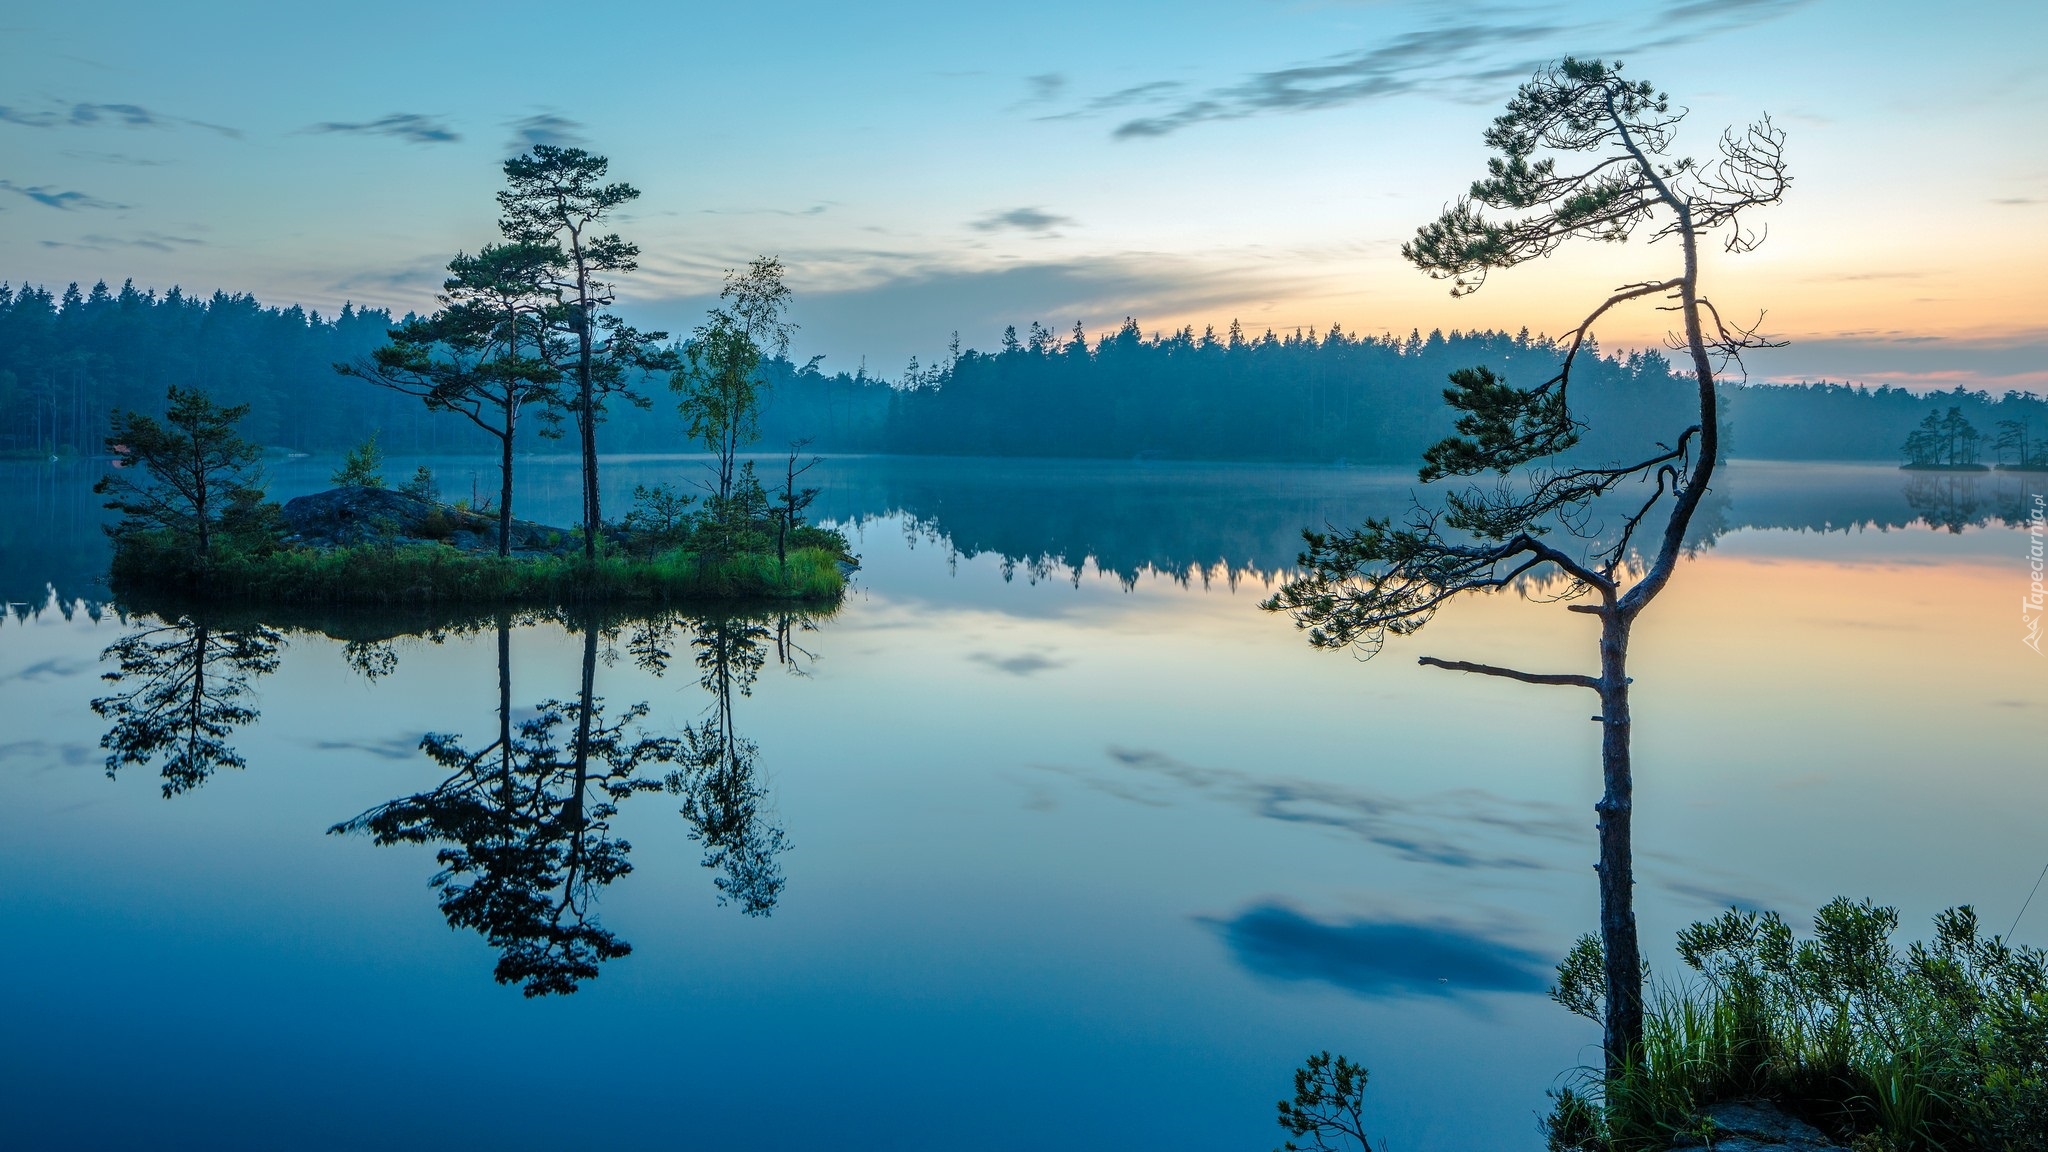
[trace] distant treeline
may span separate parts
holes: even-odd
[[[815,450],[915,454],[1407,463],[1449,429],[1441,392],[1451,369],[1484,363],[1520,385],[1538,382],[1553,372],[1559,353],[1544,336],[1488,332],[1353,336],[1343,331],[1246,334],[1237,328],[1144,336],[1134,321],[1093,340],[1078,325],[1063,337],[1033,323],[1021,337],[1012,329],[997,352],[952,349],[934,366],[911,365],[897,380],[770,362],[760,445],[767,449],[806,435]],[[86,292],[0,285],[0,452],[96,453],[113,410],[160,410],[168,385],[203,388],[222,402],[251,405],[244,432],[261,443],[306,452],[340,452],[376,428],[387,451],[483,452],[489,441],[458,417],[432,413],[410,398],[336,375],[331,366],[368,356],[396,321],[388,311],[347,306],[337,315],[263,306],[250,296],[110,289],[102,282]],[[1736,457],[1897,460],[1901,443],[1928,412],[1956,407],[1980,429],[2015,418],[2048,435],[2048,404],[2031,395],[1954,392],[1933,395],[1826,383],[1729,388],[1725,437]],[[1656,351],[1584,359],[1574,374],[1572,406],[1589,427],[1581,453],[1600,458],[1671,435],[1684,424],[1689,386]],[[664,379],[642,381],[650,410],[613,402],[600,441],[607,452],[688,451]],[[550,449],[531,422],[521,447]]]

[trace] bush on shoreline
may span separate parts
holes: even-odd
[[[1649,1003],[1643,1064],[1604,1087],[1590,1069],[1580,1092],[1564,1089],[1546,1126],[1552,1150],[1632,1152],[1712,1139],[1699,1120],[1708,1105],[1742,1099],[1768,1100],[1863,1152],[1943,1152],[1954,1149],[2018,1152],[2048,1151],[2048,954],[1982,934],[1970,907],[1953,908],[1935,917],[1936,938],[1898,950],[1890,941],[1899,921],[1896,910],[1841,898],[1816,913],[1813,937],[1801,940],[1777,914],[1732,910],[1680,933],[1678,954],[1699,979],[1688,986],[1664,988]],[[1553,997],[1572,1011],[1597,1019],[1600,968],[1598,942],[1586,936],[1561,966]]]

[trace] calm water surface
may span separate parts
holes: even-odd
[[[1370,662],[1315,652],[1255,603],[1293,556],[1297,528],[1401,510],[1410,474],[1393,470],[851,458],[824,465],[823,515],[847,524],[865,565],[843,607],[824,617],[609,619],[230,614],[194,620],[105,603],[91,467],[8,464],[0,472],[0,716],[0,1121],[15,1146],[534,1148],[1265,1149],[1277,1143],[1270,1112],[1304,1053],[1331,1047],[1372,1067],[1371,1119],[1394,1149],[1534,1149],[1544,1090],[1591,1054],[1598,1033],[1543,998],[1551,963],[1592,923],[1597,733],[1585,694],[1422,670],[1421,653],[1563,670],[1587,665],[1593,635],[1582,618],[1509,594],[1467,604]],[[1655,967],[1673,976],[1672,932],[1733,902],[1802,917],[1837,893],[1893,902],[1916,932],[1939,907],[1968,902],[2004,930],[2043,864],[2048,662],[2021,644],[2030,488],[2016,477],[1916,480],[1887,467],[1737,463],[1712,511],[1716,531],[1637,630],[1639,910]],[[533,460],[520,514],[560,524],[574,514],[573,464]],[[679,460],[621,459],[608,497],[695,466]],[[320,489],[333,460],[277,466],[277,494]],[[584,708],[619,740],[578,764],[572,732]],[[2048,944],[2048,905],[2035,906],[2014,935]],[[465,489],[478,460],[440,460],[443,485]]]

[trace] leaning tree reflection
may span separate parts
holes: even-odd
[[[228,741],[235,730],[258,719],[251,681],[276,669],[285,640],[280,632],[257,622],[229,623],[208,614],[181,615],[140,626],[103,651],[102,658],[116,665],[101,678],[125,690],[91,701],[93,712],[113,723],[101,741],[107,774],[114,777],[121,768],[158,762],[162,791],[167,798],[200,786],[219,768],[243,769],[244,761]]]

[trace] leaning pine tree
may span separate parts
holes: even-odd
[[[1470,483],[1402,520],[1371,520],[1353,530],[1308,534],[1301,572],[1263,606],[1290,612],[1317,648],[1378,650],[1387,636],[1413,633],[1456,596],[1547,578],[1600,623],[1599,673],[1542,673],[1424,656],[1423,665],[1541,684],[1589,689],[1599,695],[1604,793],[1597,806],[1606,1073],[1611,1080],[1640,1059],[1643,1040],[1642,970],[1633,907],[1628,643],[1633,622],[1670,581],[1719,458],[1716,374],[1763,342],[1754,329],[1728,324],[1700,289],[1700,244],[1718,234],[1729,253],[1753,249],[1763,237],[1744,226],[1743,212],[1780,201],[1788,183],[1781,132],[1767,119],[1721,137],[1717,162],[1666,158],[1682,114],[1649,84],[1622,79],[1621,65],[1567,58],[1524,84],[1486,134],[1489,174],[1402,249],[1406,257],[1433,277],[1452,279],[1454,297],[1476,292],[1489,272],[1549,254],[1574,237],[1621,242],[1647,228],[1653,240],[1675,240],[1680,266],[1672,276],[1621,286],[1560,342],[1562,358],[1555,375],[1534,387],[1517,387],[1483,366],[1456,371],[1444,396],[1457,413],[1456,434],[1427,449],[1419,478],[1425,483],[1498,474],[1494,483]],[[1568,404],[1571,370],[1596,321],[1619,304],[1659,297],[1682,325],[1672,339],[1697,387],[1696,421],[1630,458],[1599,466],[1563,459],[1583,430]],[[1590,158],[1559,171],[1577,153]]]

